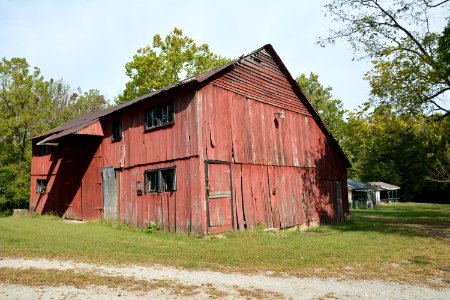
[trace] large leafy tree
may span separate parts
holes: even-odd
[[[208,44],[197,45],[191,37],[183,36],[182,29],[174,28],[172,32],[163,39],[159,34],[154,35],[152,46],[148,46],[138,49],[132,61],[128,62],[125,67],[127,76],[131,78],[122,94],[115,99],[115,103],[119,104],[171,84],[179,81],[185,77],[190,77],[226,63],[228,59],[222,57],[210,51]]]
[[[14,207],[26,205],[29,193],[29,183],[27,182],[29,171],[30,156],[28,155],[30,150],[29,138],[31,132],[39,131],[39,125],[34,120],[35,117],[39,118],[40,116],[36,108],[48,106],[48,103],[43,103],[36,93],[38,89],[42,86],[43,80],[38,69],[31,69],[25,59],[18,58],[14,58],[10,60],[3,58],[0,64],[0,113],[2,117],[0,124],[0,212],[11,209]]]
[[[10,60],[3,58],[0,64],[0,112],[2,116],[2,121],[0,124],[0,135],[2,144],[7,144],[10,150],[2,153],[2,157],[8,161],[21,161],[25,160],[26,151],[29,144],[30,135],[42,131],[45,125],[40,120],[46,117],[45,112],[51,112],[51,101],[41,93],[45,84],[44,80],[37,68],[31,69],[25,59],[21,58],[13,58]]]
[[[80,88],[73,90],[70,85],[61,80],[56,80],[50,79],[49,81],[45,81],[42,92],[43,97],[47,98],[51,105],[52,112],[48,112],[46,119],[49,126],[51,128],[55,127],[86,112],[103,109],[107,106],[107,102],[105,98],[98,90],[92,89],[84,93]]]
[[[366,102],[355,111],[348,112],[347,119],[342,129],[342,139],[339,143],[350,162],[352,167],[348,171],[348,178],[360,179],[363,169],[363,159],[371,148],[370,144],[372,135],[370,133],[369,119],[367,114],[371,107],[369,102]]]
[[[329,35],[319,40],[321,44],[332,43],[342,38],[350,43],[358,57],[367,57],[373,62],[373,68],[365,75],[371,86],[372,102],[379,104],[389,104],[396,112],[423,113],[430,115],[440,114],[441,118],[445,118],[450,114],[448,103],[450,93],[449,34],[449,25],[441,32],[442,28],[433,29],[433,22],[436,18],[449,17],[450,5],[450,0],[395,0],[391,1],[371,0],[335,0],[326,6],[327,15],[331,17],[335,23],[343,25],[330,30]]]
[[[390,107],[380,105],[373,112],[368,119],[369,132],[370,134],[368,147],[362,162],[363,167],[361,174],[362,179],[368,181],[381,181],[390,182],[402,186],[404,194],[410,198],[420,194],[422,190],[430,184],[426,179],[427,174],[432,170],[436,157],[440,151],[443,132],[441,127],[438,123],[430,122],[422,115],[417,115],[413,116],[409,115],[396,116],[392,111]]]
[[[406,199],[414,199],[424,201],[430,201],[423,197],[425,191],[440,191],[444,194],[449,185],[444,181],[431,183],[429,178],[442,179],[442,173],[438,174],[435,171],[437,166],[444,168],[446,162],[442,160],[442,154],[448,147],[450,140],[449,130],[450,118],[446,118],[440,122],[434,122],[424,115],[398,115],[389,105],[380,105],[372,108],[368,102],[357,112],[350,112],[345,128],[345,137],[342,143],[352,163],[352,167],[349,171],[349,177],[361,179],[365,181],[383,181],[401,186]]]
[[[324,87],[319,81],[319,76],[312,72],[308,75],[302,74],[295,79],[301,89],[325,123],[328,128],[333,135],[339,142],[343,140],[343,126],[345,125],[344,118],[345,112],[342,101],[338,99],[333,99],[332,93],[332,89],[330,86]]]
[[[30,138],[60,124],[65,121],[90,110],[104,108],[106,104],[104,97],[96,90],[84,92],[78,89],[75,93],[63,80],[52,80],[46,81],[38,68],[31,68],[24,58],[15,58],[9,59],[3,58],[0,62],[0,114],[2,118],[0,125],[0,213],[16,208],[27,207],[29,196],[29,181],[31,154],[31,143]]]

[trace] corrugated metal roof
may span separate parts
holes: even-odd
[[[145,100],[147,100],[157,95],[192,84],[203,84],[232,68],[242,60],[255,54],[264,49],[272,56],[291,85],[296,95],[303,100],[305,106],[319,125],[330,139],[337,147],[349,168],[351,166],[350,162],[343,152],[335,138],[332,135],[300,88],[272,46],[268,44],[250,53],[219,67],[210,70],[195,76],[167,86],[119,105],[103,110],[90,112],[65,123],[45,133],[32,138],[32,139],[45,138],[49,142],[66,135],[71,134],[88,126],[100,118],[128,107]],[[50,135],[58,134],[51,138]]]
[[[382,182],[369,182],[369,183],[378,187],[378,189],[383,190],[395,190],[402,189],[398,186],[397,186],[390,184]]]
[[[347,181],[348,189],[351,190],[360,190],[365,191],[370,190],[374,190],[376,187],[368,183],[352,179],[348,179]]]

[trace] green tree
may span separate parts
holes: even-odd
[[[0,125],[0,213],[27,206],[29,197],[30,166],[31,158],[31,143],[30,138],[60,124],[69,119],[91,110],[104,108],[106,104],[104,97],[95,89],[84,93],[80,90],[73,92],[69,85],[60,80],[56,81],[52,80],[46,81],[41,74],[39,68],[31,68],[24,58],[13,58],[9,60],[3,58],[0,63],[0,114],[2,118]]]
[[[29,177],[30,167],[31,147],[29,139],[31,134],[40,132],[46,124],[41,124],[40,117],[44,117],[41,112],[51,105],[37,92],[44,84],[43,78],[40,74],[40,70],[36,68],[32,70],[24,58],[13,58],[10,60],[3,58],[0,64],[0,114],[3,116],[0,125],[0,212],[9,211],[15,207],[23,207],[27,203],[29,192]]]
[[[172,32],[163,39],[159,34],[154,35],[152,46],[148,46],[138,49],[131,62],[128,62],[125,67],[127,76],[131,78],[122,94],[118,96],[114,101],[118,104],[130,100],[173,83],[180,81],[184,77],[190,77],[224,64],[230,60],[211,52],[207,44],[202,44],[198,46],[193,39],[183,35],[182,30],[175,27]]]
[[[372,136],[370,132],[368,112],[371,108],[370,103],[366,102],[355,111],[348,112],[347,118],[342,130],[342,137],[340,144],[344,152],[351,163],[351,167],[348,171],[348,178],[357,179],[361,179],[361,175],[363,171],[363,158],[367,156],[367,152],[371,149],[370,145]]]
[[[305,74],[302,74],[295,79],[301,89],[318,113],[330,131],[337,140],[339,142],[343,140],[343,126],[345,125],[344,116],[346,112],[343,108],[343,104],[341,100],[333,99],[332,93],[332,89],[330,86],[324,87],[319,81],[318,75],[311,72],[308,78]]]
[[[371,99],[373,103],[390,105],[396,112],[418,113],[432,115],[437,112],[441,114],[441,118],[447,117],[450,113],[449,109],[446,105],[450,89],[448,50],[449,31],[448,27],[441,33],[431,30],[432,16],[448,15],[450,0],[427,0],[417,1],[395,0],[388,3],[378,0],[335,0],[326,6],[327,16],[331,16],[335,24],[343,24],[331,30],[328,36],[319,40],[321,44],[333,43],[337,40],[344,39],[350,43],[358,57],[371,59],[374,67],[365,75],[371,86]]]
[[[422,198],[424,191],[443,191],[448,188],[448,184],[444,182],[431,183],[429,178],[435,174],[442,159],[442,152],[447,146],[450,141],[450,137],[448,133],[450,117],[440,122],[434,122],[424,115],[397,115],[389,105],[380,105],[372,108],[368,102],[359,111],[350,113],[345,129],[346,131],[343,147],[347,152],[353,167],[349,170],[349,177],[360,179],[364,181],[382,181],[401,186],[406,199],[427,200]]]
[[[29,143],[29,139],[32,134],[40,132],[44,125],[39,119],[46,117],[41,112],[50,111],[51,104],[39,91],[44,84],[44,79],[40,74],[40,70],[35,67],[32,71],[24,58],[12,58],[10,61],[3,58],[0,64],[0,112],[2,116],[2,121],[0,124],[0,135],[2,144],[10,144],[6,147],[10,150],[3,153],[2,158],[10,162],[25,161]]]
[[[48,107],[51,111],[47,111],[46,123],[52,128],[57,126],[82,114],[91,111],[103,109],[107,107],[107,102],[105,98],[98,90],[92,89],[86,92],[84,92],[79,88],[75,90],[72,89],[69,84],[65,83],[62,79],[58,80],[49,79],[49,81],[45,81],[40,86],[40,94],[45,98],[47,102],[52,104]]]

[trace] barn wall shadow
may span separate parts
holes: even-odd
[[[81,218],[82,210],[82,203],[81,199],[82,193],[81,188],[84,175],[88,169],[91,162],[101,142],[100,138],[92,136],[75,136],[77,135],[64,138],[59,141],[61,146],[58,153],[52,155],[52,163],[46,179],[49,183],[52,173],[54,173],[56,164],[60,160],[59,168],[57,169],[53,184],[47,188],[47,199],[43,207],[42,213],[45,214],[51,213],[60,216],[65,216],[69,218]]]

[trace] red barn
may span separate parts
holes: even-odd
[[[38,213],[52,212],[65,217],[83,220],[96,219],[115,220],[137,226],[146,226],[152,223],[160,224],[165,230],[201,234],[222,232],[234,229],[253,228],[262,223],[267,228],[282,228],[340,221],[348,212],[346,173],[349,162],[270,44],[251,53],[225,65],[106,110],[90,112],[45,133],[33,138],[30,209]]]

